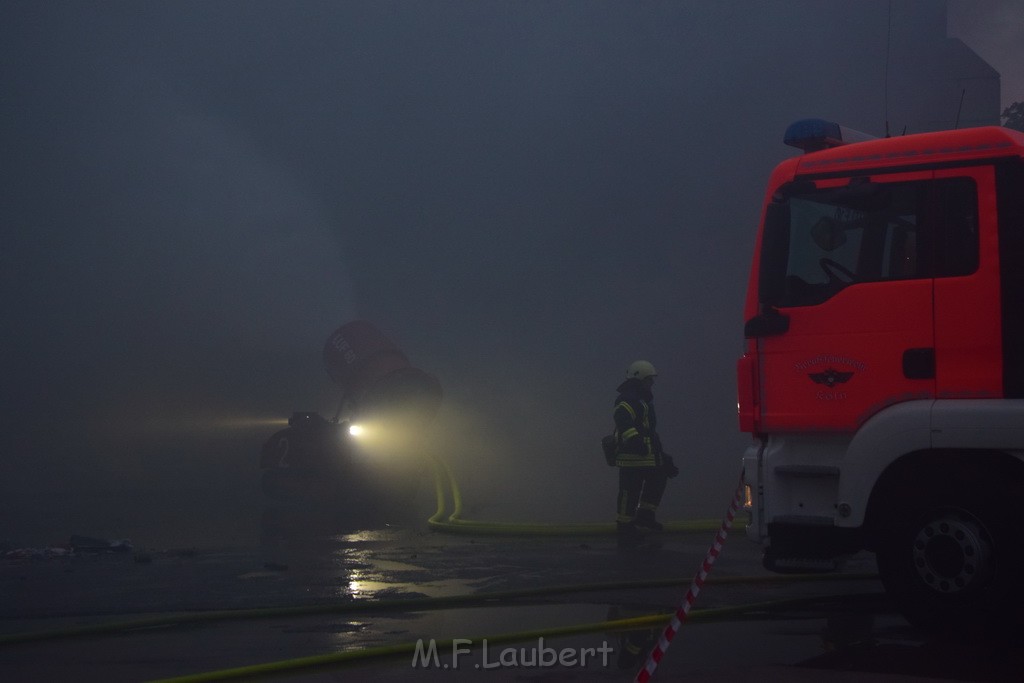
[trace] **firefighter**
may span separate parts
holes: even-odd
[[[637,360],[627,368],[626,379],[617,389],[619,393],[615,403],[614,413],[616,448],[615,464],[619,469],[619,490],[616,516],[619,546],[632,547],[643,541],[643,530],[660,531],[664,528],[655,518],[655,513],[661,501],[668,479],[677,476],[678,472],[670,456],[664,453],[657,431],[652,389],[657,372],[649,361]]]

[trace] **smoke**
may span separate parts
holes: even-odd
[[[948,5],[950,35],[961,39],[980,56],[1000,72],[1002,108],[1015,102],[1024,101],[1024,70],[1020,69],[1021,47],[1024,43],[1024,23],[1020,18],[1021,6],[1017,0],[949,0]]]
[[[56,143],[84,174],[35,187],[36,211],[16,216],[12,226],[37,238],[16,242],[7,262],[5,302],[32,302],[22,334],[9,340],[7,361],[12,371],[7,410],[12,423],[3,433],[6,468],[20,476],[4,478],[1,499],[9,526],[54,540],[71,533],[138,536],[153,542],[235,536],[258,518],[258,446],[294,408],[326,409],[335,398],[320,364],[319,346],[328,330],[353,315],[352,287],[337,229],[285,169],[268,162],[250,138],[192,103],[187,92],[170,86],[136,62],[85,60],[72,67],[88,86],[71,94],[75,112],[57,111],[51,129],[39,132],[43,149]],[[47,250],[46,259],[30,258],[18,251]],[[18,265],[48,263],[43,273]]]
[[[628,363],[644,357],[660,369],[656,398],[663,441],[683,471],[666,492],[664,517],[717,516],[731,493],[746,437],[736,429],[734,363],[741,350],[741,310],[765,178],[783,155],[780,133],[794,119],[820,115],[875,134],[884,133],[887,2],[793,2],[759,3],[341,3],[5,3],[0,33],[5,78],[0,220],[11,234],[0,254],[0,320],[4,328],[0,536],[57,538],[73,533],[149,539],[239,538],[252,532],[261,502],[257,458],[261,444],[293,410],[333,415],[338,396],[321,366],[320,349],[329,331],[355,316],[373,321],[444,388],[444,406],[426,444],[448,458],[463,485],[466,508],[488,519],[611,519],[617,473],[603,463],[598,439],[609,431],[615,390]],[[890,69],[892,130],[953,123],[961,90],[935,65],[941,9],[932,2],[896,3]],[[964,106],[964,122],[996,115]]]

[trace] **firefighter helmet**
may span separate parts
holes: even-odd
[[[630,379],[634,378],[642,380],[650,376],[650,377],[657,376],[657,373],[654,367],[650,362],[643,360],[639,360],[632,363],[627,370],[626,377]]]

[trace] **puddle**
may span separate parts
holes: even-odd
[[[428,571],[425,567],[410,564],[398,561],[390,560],[384,560],[372,558],[367,558],[373,568],[382,571]]]

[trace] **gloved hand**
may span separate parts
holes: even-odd
[[[667,454],[662,454],[662,468],[664,471],[667,478],[675,478],[679,473],[679,469],[674,463],[673,458]]]

